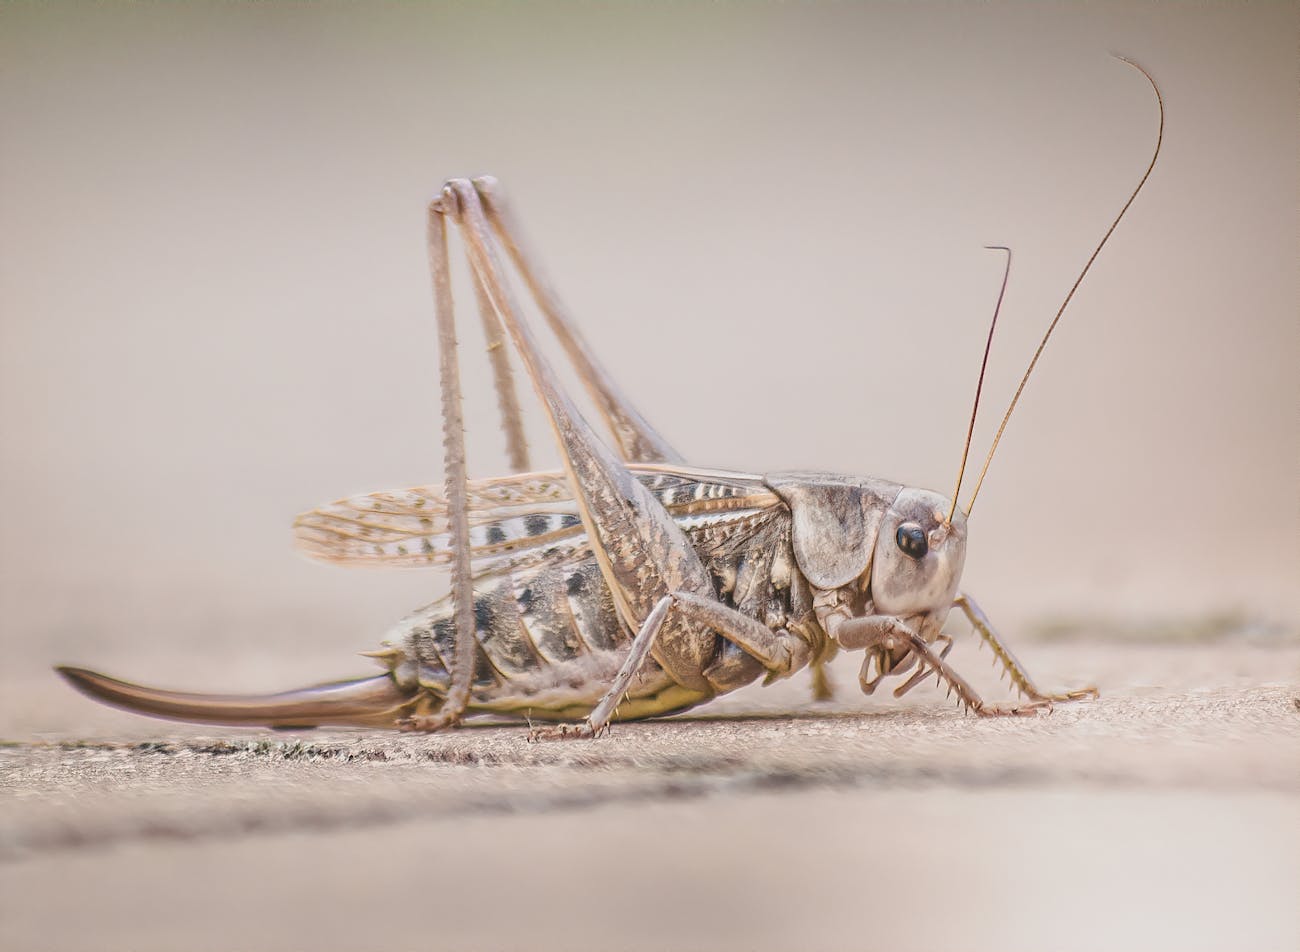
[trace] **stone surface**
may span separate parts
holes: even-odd
[[[620,726],[600,741],[529,744],[524,726],[480,727],[432,737],[356,731],[283,733],[195,728],[121,716],[35,681],[18,686],[24,722],[53,702],[49,722],[85,726],[0,747],[0,947],[29,949],[668,948],[1072,948],[1292,949],[1300,938],[1294,899],[1300,889],[1300,645],[1227,640],[1197,645],[1031,643],[1025,648],[1045,684],[1099,680],[1104,698],[1028,719],[981,720],[960,715],[930,687],[902,699],[857,697],[852,667],[838,667],[839,697],[827,707],[808,704],[804,680],[740,693],[683,718]]]

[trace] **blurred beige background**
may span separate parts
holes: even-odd
[[[352,572],[305,562],[290,549],[293,514],[342,494],[439,480],[436,351],[423,245],[423,205],[447,176],[492,172],[504,182],[558,285],[598,351],[649,416],[694,463],[758,471],[815,468],[880,475],[949,492],[1001,263],[981,245],[1007,243],[1017,252],[975,451],[981,455],[1040,332],[1148,160],[1157,123],[1150,89],[1108,52],[1134,56],[1160,81],[1168,109],[1163,161],[1076,299],[1011,425],[974,517],[966,583],[1007,628],[1075,616],[1157,623],[1230,612],[1295,625],[1298,553],[1296,7],[1291,4],[437,5],[71,4],[0,7],[0,491],[7,502],[0,539],[0,683],[47,684],[51,703],[64,698],[47,665],[71,660],[192,687],[282,685],[286,663],[307,679],[360,671],[348,653],[375,644],[387,624],[442,589],[436,575]],[[473,472],[497,473],[504,459],[471,309],[463,309]],[[40,733],[41,719],[9,711],[9,729]]]

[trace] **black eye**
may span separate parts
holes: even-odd
[[[928,544],[925,532],[918,525],[909,523],[900,526],[897,531],[896,536],[897,545],[905,554],[914,559],[920,560],[927,554]]]

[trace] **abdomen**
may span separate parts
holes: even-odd
[[[469,711],[566,720],[584,718],[604,694],[627,655],[634,634],[619,619],[612,596],[593,555],[477,579],[475,583],[476,664]],[[799,580],[789,543],[788,519],[775,519],[761,531],[738,539],[704,523],[684,526],[713,577],[719,600],[773,628],[783,627],[800,611]],[[438,699],[448,691],[455,633],[449,596],[412,613],[389,632],[390,664],[395,681],[404,689],[422,688]],[[677,683],[650,657],[615,714],[621,720],[661,715],[689,708],[756,680],[764,670],[732,643],[715,634],[714,659],[720,673],[712,691],[691,690]]]

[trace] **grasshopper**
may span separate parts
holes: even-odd
[[[1095,688],[1053,693],[1039,689],[970,596],[959,591],[971,510],[1003,432],[1043,349],[1083,278],[1152,172],[1163,140],[1164,110],[1160,91],[1146,71],[1131,63],[1152,84],[1160,117],[1155,149],[1146,171],[1091,256],[1051,322],[1005,414],[965,510],[958,505],[1001,295],[990,328],[955,489],[951,497],[877,478],[811,473],[752,474],[690,467],[624,395],[593,355],[528,251],[494,179],[450,180],[428,208],[428,245],[438,329],[446,480],[442,492],[430,486],[343,499],[298,517],[296,541],[311,556],[338,563],[450,567],[451,593],[400,621],[375,657],[386,670],[377,676],[264,696],[193,695],[142,687],[79,668],[57,669],[74,687],[99,700],[145,714],[199,722],[292,727],[365,724],[432,732],[480,715],[555,722],[534,730],[534,737],[595,737],[612,722],[681,712],[765,677],[766,684],[811,666],[815,695],[829,696],[824,666],[840,650],[863,650],[860,685],[870,695],[885,678],[911,673],[893,692],[899,697],[932,675],[967,711],[984,716],[1031,714],[1062,702],[1098,696]],[[447,237],[448,223],[458,227],[466,246],[514,474],[482,481],[468,481]],[[987,704],[946,658],[954,642],[942,629],[953,608],[964,614],[1024,700],[1014,705]],[[501,262],[505,251],[613,436],[603,442],[557,377],[517,301]],[[563,472],[531,472],[506,342],[522,362],[563,456]]]

